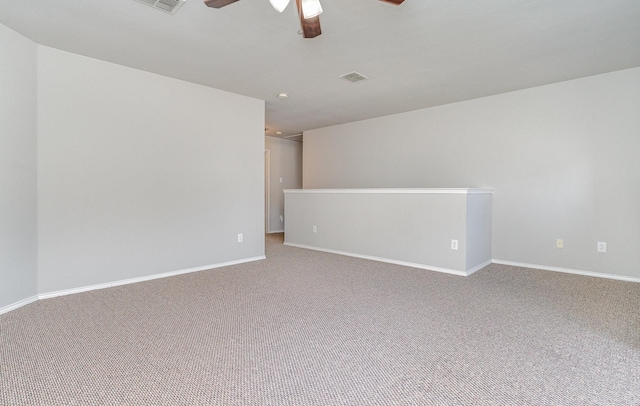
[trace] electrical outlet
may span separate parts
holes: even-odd
[[[280,215],[280,221],[282,224],[284,220],[284,216],[282,215]]]
[[[557,239],[556,242],[556,248],[560,249],[564,248],[564,243],[562,239]]]
[[[317,226],[315,225],[313,225],[313,229],[312,227],[313,231],[313,233],[317,233]]]
[[[243,241],[243,234],[238,234],[237,239],[238,243],[242,243]]]
[[[602,253],[606,253],[607,251],[607,243],[605,242],[598,242],[597,245],[597,252]]]
[[[451,249],[454,250],[458,250],[458,240],[451,240]]]

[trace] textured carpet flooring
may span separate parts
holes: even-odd
[[[640,284],[628,283],[496,265],[492,265],[466,278],[283,246],[281,235],[267,237],[267,260],[164,279],[40,301],[0,316],[0,405],[640,405]]]

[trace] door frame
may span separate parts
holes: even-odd
[[[270,224],[270,188],[271,190],[270,181],[270,150],[266,149],[264,154],[265,192],[265,225],[265,233],[270,233],[271,229]]]

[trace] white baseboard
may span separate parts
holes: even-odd
[[[267,232],[267,234],[283,233],[284,233],[285,230],[283,229],[281,230],[272,230]]]
[[[422,269],[461,276],[467,276],[471,274],[468,272],[432,266],[416,263],[379,257],[359,254],[331,249],[322,248],[300,244],[284,242],[284,245],[300,248],[324,252],[358,258],[399,265]]]
[[[11,311],[26,305],[34,302],[38,300],[38,296],[37,295],[19,301],[0,308],[0,315]]]
[[[28,298],[22,300],[0,308],[0,314],[6,313],[33,302],[44,299],[96,290],[140,282],[169,277],[185,274],[229,266],[256,261],[266,259],[265,255],[220,263],[173,271],[157,274],[104,283],[57,291],[44,293]]]
[[[492,259],[487,261],[477,266],[466,271],[466,276],[468,276],[476,272],[493,263]]]
[[[207,270],[234,265],[266,259],[265,255],[238,260],[230,261],[222,263],[208,265],[173,271],[157,274],[104,283],[57,291],[39,294],[37,299],[46,299],[61,296],[108,288],[118,286],[146,281],[174,276]]]
[[[284,245],[300,248],[371,260],[439,272],[462,276],[468,276],[492,263],[527,268],[608,279],[630,282],[640,283],[640,278],[572,269],[548,266],[495,259],[488,261],[465,272],[461,271],[390,259],[321,248],[299,244],[285,242]],[[34,302],[38,300],[118,286],[174,276],[256,261],[266,259],[264,255],[250,258],[168,272],[140,277],[70,289],[39,294],[5,306],[0,308],[0,315]]]
[[[640,283],[640,278],[619,275],[602,273],[557,267],[534,264],[516,262],[493,259],[492,263],[519,267],[526,268],[530,268],[549,271],[593,277],[616,280],[630,282]]]

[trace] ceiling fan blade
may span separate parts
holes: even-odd
[[[393,4],[398,5],[400,5],[405,0],[380,0],[382,1]]]
[[[240,0],[204,0],[205,5],[209,7],[216,8],[220,8],[226,6]]]
[[[301,26],[304,39],[305,38],[313,38],[322,34],[321,30],[319,17],[317,16],[309,19],[305,19],[301,18]]]
[[[319,16],[316,16],[308,19],[304,19],[301,4],[301,0],[296,0],[296,4],[298,11],[302,32],[304,38],[313,38],[322,34],[321,30]]]

